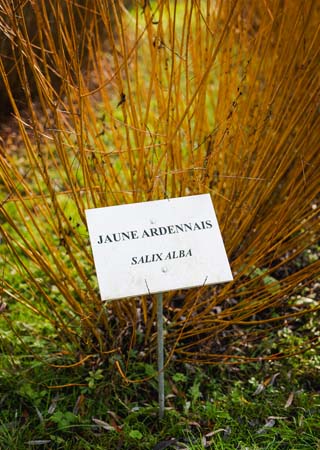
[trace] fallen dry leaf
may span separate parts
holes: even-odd
[[[92,420],[95,424],[104,429],[107,431],[118,431],[118,430],[115,426],[111,425],[108,423],[99,419],[93,418],[92,419]]]
[[[253,394],[254,396],[259,395],[263,390],[264,392],[265,387],[266,386],[262,383],[260,383],[257,387],[254,393]]]
[[[284,407],[285,409],[286,407],[286,409],[290,407],[293,401],[294,397],[294,392],[291,392],[288,398]]]

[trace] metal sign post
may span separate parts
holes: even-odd
[[[159,293],[156,295],[157,301],[157,340],[158,362],[158,387],[159,409],[159,419],[161,420],[164,416],[165,401],[164,384],[164,348],[163,325],[163,293]]]

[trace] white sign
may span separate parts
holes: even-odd
[[[102,301],[162,292],[172,290],[226,282],[233,279],[211,199],[209,194],[98,208],[86,210],[86,215],[90,238]]]

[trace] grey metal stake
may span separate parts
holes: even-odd
[[[164,416],[165,401],[164,386],[164,348],[163,325],[163,293],[159,293],[156,295],[157,299],[157,339],[158,361],[158,384],[159,406],[159,419],[161,420]]]

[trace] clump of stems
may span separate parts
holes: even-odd
[[[208,287],[181,293],[168,293],[164,300],[167,323],[167,344],[179,358],[189,361],[234,363],[280,355],[253,355],[232,345],[243,333],[260,339],[267,330],[317,308],[308,304],[303,308],[295,308],[294,297],[319,276],[319,260],[304,264],[303,253],[319,240],[319,57],[320,47],[319,12],[314,2],[294,1],[245,2],[163,1],[137,3],[128,8],[121,2],[100,0],[76,2],[43,1],[14,2],[3,0],[0,10],[0,33],[6,40],[10,56],[0,55],[0,75],[11,109],[10,125],[15,129],[15,140],[4,135],[0,144],[1,216],[1,298],[8,303],[19,303],[54,326],[63,342],[72,343],[75,355],[96,354],[107,356],[121,348],[123,352],[136,345],[136,329],[142,329],[145,352],[152,351],[156,305],[152,299],[128,300],[102,304],[99,297],[84,215],[85,208],[105,206],[209,192],[212,196],[234,276],[234,282],[218,288]],[[228,350],[223,353],[216,342],[227,338]],[[12,282],[13,275],[26,283],[23,290]],[[14,90],[17,82],[21,88],[20,95]],[[33,25],[29,24],[27,14],[31,14]]]

